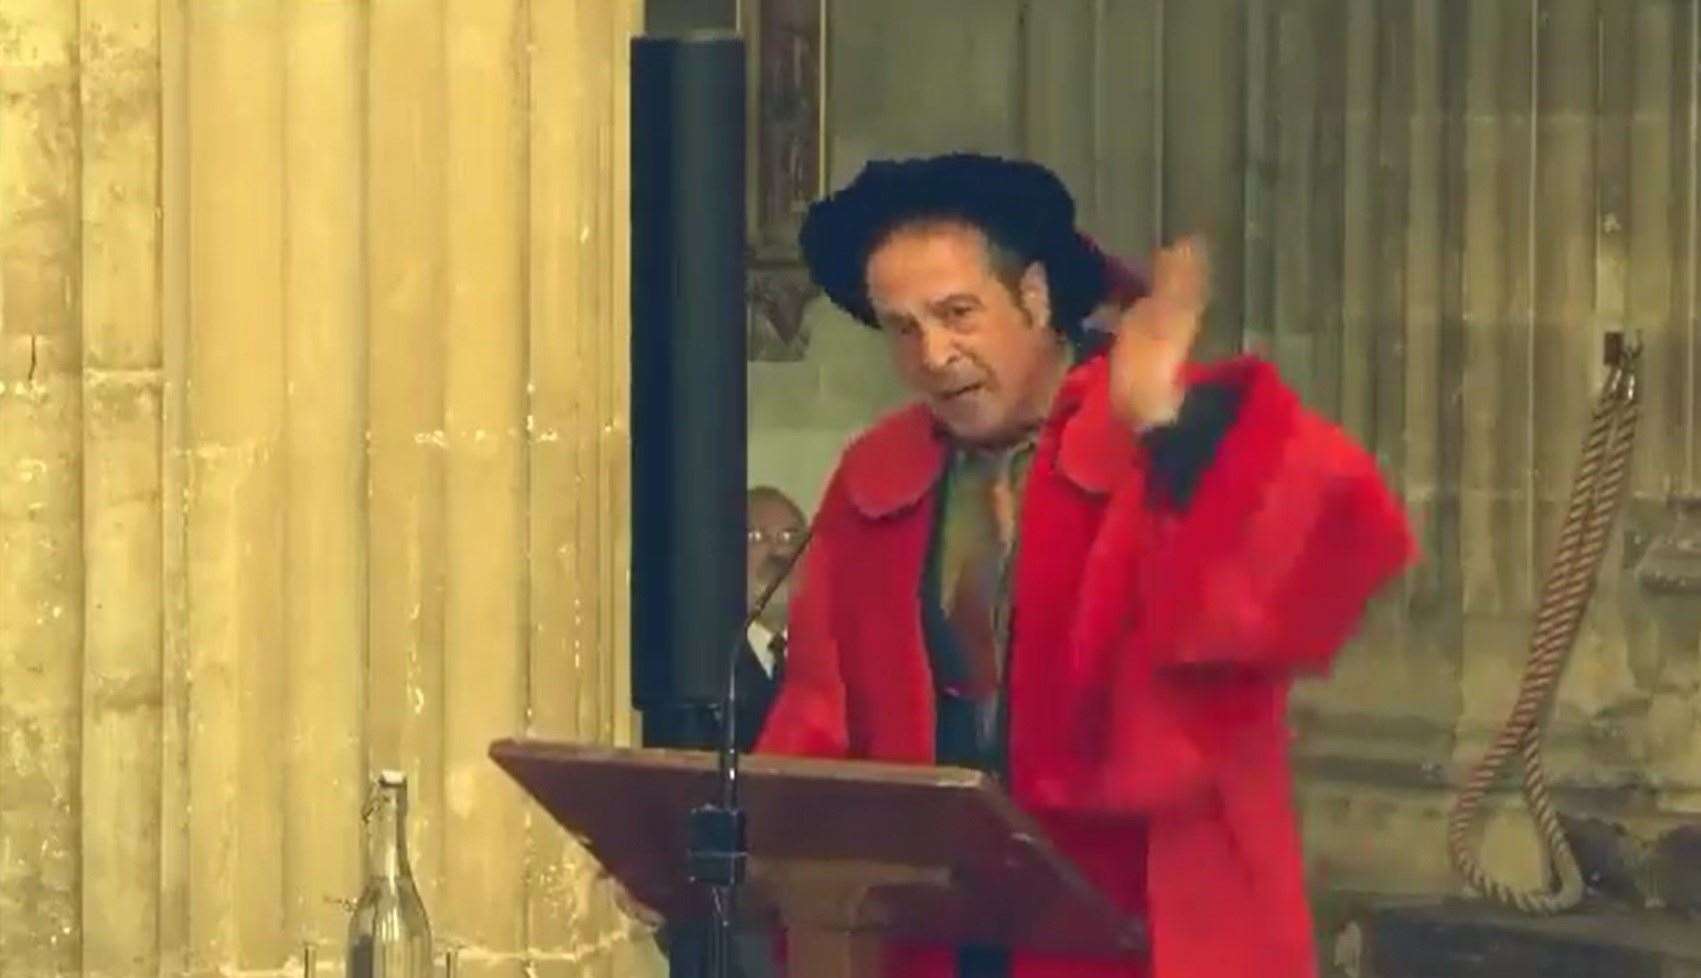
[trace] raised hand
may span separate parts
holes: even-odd
[[[1200,330],[1209,290],[1208,259],[1203,239],[1191,235],[1155,253],[1152,263],[1152,286],[1150,294],[1134,303],[1121,317],[1110,355],[1110,392],[1112,407],[1119,418],[1137,433],[1174,420],[1184,397],[1183,369]]]

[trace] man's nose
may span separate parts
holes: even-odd
[[[957,357],[957,350],[953,338],[947,330],[936,326],[927,325],[922,327],[920,344],[922,365],[929,371],[939,372],[949,368]]]

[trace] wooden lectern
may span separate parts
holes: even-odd
[[[879,974],[879,944],[886,938],[940,944],[983,944],[1107,958],[1139,953],[1145,946],[1144,924],[1116,907],[1053,847],[1036,824],[983,774],[963,769],[748,755],[740,763],[740,803],[749,819],[750,882],[740,890],[745,922],[782,923],[787,932],[787,972],[794,978],[868,978]],[[709,895],[687,877],[687,815],[717,797],[716,757],[708,752],[620,749],[537,741],[501,740],[489,753],[640,902],[672,920],[707,916]]]

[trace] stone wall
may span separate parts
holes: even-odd
[[[641,975],[657,966],[646,933],[620,913],[585,857],[484,757],[490,739],[521,733],[612,742],[629,738],[626,652],[626,216],[627,42],[638,21],[633,0],[329,3],[270,0],[10,0],[0,7],[0,744],[0,970],[16,975],[299,974],[304,942],[315,943],[322,972],[340,971],[348,900],[360,888],[362,784],[379,767],[406,769],[413,785],[412,857],[441,946],[460,946],[462,974]]]

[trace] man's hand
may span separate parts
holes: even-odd
[[[1156,252],[1152,264],[1152,293],[1133,304],[1121,317],[1110,356],[1110,391],[1112,407],[1120,419],[1137,433],[1175,420],[1185,392],[1182,371],[1200,329],[1208,294],[1209,269],[1204,243],[1199,237],[1189,237]]]

